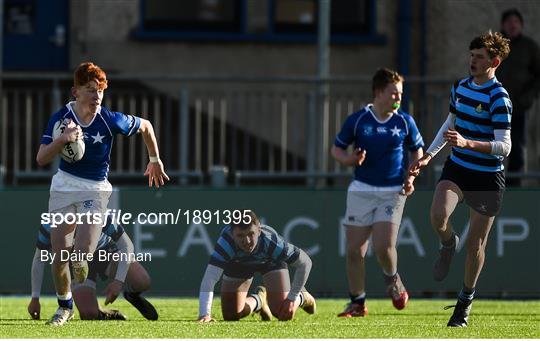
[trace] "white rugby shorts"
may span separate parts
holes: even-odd
[[[344,224],[354,226],[369,226],[377,222],[390,222],[399,226],[401,222],[402,215],[406,199],[405,195],[400,194],[402,186],[382,187],[374,186],[355,180],[349,186],[347,194],[347,206]]]
[[[51,182],[49,202],[49,212],[72,213],[84,213],[88,212],[95,213],[105,213],[107,209],[108,204],[112,191],[112,186],[107,179],[100,181],[94,181],[74,176],[59,169],[53,177]]]

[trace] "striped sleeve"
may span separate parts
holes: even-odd
[[[51,250],[52,244],[51,246],[50,233],[50,229],[49,225],[41,225],[39,229],[38,236],[36,243],[36,247],[41,250]]]
[[[300,254],[300,250],[295,246],[290,243],[286,242],[282,237],[276,234],[272,234],[272,236],[268,250],[268,254],[270,258],[277,262],[284,262],[288,264],[295,262],[298,258]]]
[[[456,105],[455,101],[456,97],[456,90],[458,87],[460,82],[459,80],[455,82],[451,88],[451,90],[449,102],[449,112],[453,114],[456,114]]]
[[[116,242],[122,235],[125,231],[122,225],[115,225],[111,223],[110,223],[105,227],[103,228],[102,233],[110,237],[111,237],[112,240]]]
[[[507,130],[511,129],[511,125],[512,103],[506,90],[502,87],[498,87],[491,92],[490,106],[491,120],[492,125],[494,129],[503,130]]]
[[[209,264],[222,268],[233,258],[234,254],[234,242],[230,236],[224,231],[218,240],[216,244],[213,252],[210,257]]]

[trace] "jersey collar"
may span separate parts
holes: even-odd
[[[498,78],[494,77],[482,85],[479,85],[474,82],[474,78],[472,77],[470,77],[468,84],[474,89],[482,89],[491,86],[499,81],[496,79]]]
[[[396,114],[393,112],[391,113],[393,114],[386,119],[387,120],[381,121],[372,110],[373,104],[371,103],[365,106],[366,110],[368,110],[371,114],[372,116],[378,123],[383,124],[384,124],[390,121],[390,119]]]
[[[90,126],[94,121],[96,119],[97,115],[99,115],[101,111],[101,106],[98,106],[97,114],[96,114],[88,124],[82,124],[74,110],[75,101],[71,101],[67,103],[66,106],[68,109],[73,115],[78,125],[85,128]]]

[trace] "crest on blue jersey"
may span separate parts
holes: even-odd
[[[478,105],[475,110],[476,110],[477,113],[481,113],[483,109],[482,110],[482,106],[483,105],[479,104]]]
[[[369,136],[373,135],[373,126],[369,125],[365,125],[364,127],[363,125],[363,131],[364,135]]]

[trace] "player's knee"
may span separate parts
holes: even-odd
[[[91,249],[89,244],[84,243],[79,245],[78,246],[77,251],[74,250],[74,252],[76,252],[79,254],[86,254],[93,253],[93,251]]]
[[[374,251],[379,258],[382,257],[387,257],[395,252],[395,245],[389,244],[384,244],[376,247],[374,247]]]
[[[346,256],[348,261],[357,262],[357,261],[361,261],[365,256],[359,247],[348,246],[346,250]]]
[[[223,319],[226,321],[238,321],[240,318],[240,314],[236,312],[232,311],[228,311],[228,312],[223,311]]]
[[[278,320],[281,321],[288,321],[292,320],[292,316],[284,318],[282,317],[278,317]]]
[[[276,317],[278,316],[280,308],[281,308],[281,302],[273,302],[269,301],[268,304],[268,305],[273,316]]]
[[[430,216],[431,218],[431,223],[434,228],[438,230],[443,229],[447,222],[449,217],[448,216],[444,210],[441,210],[436,208],[432,208]]]
[[[152,281],[150,277],[147,273],[145,273],[142,275],[141,282],[141,291],[146,291],[150,289],[151,287],[151,283]]]

